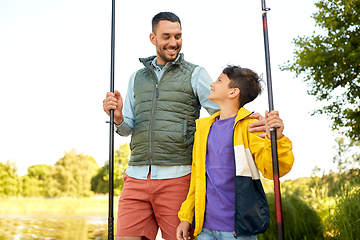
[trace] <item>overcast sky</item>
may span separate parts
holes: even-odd
[[[102,102],[110,88],[110,68],[111,0],[0,0],[0,101],[1,105],[0,132],[0,161],[15,160],[19,170],[19,175],[27,174],[27,167],[37,164],[53,164],[67,152],[74,148],[80,153],[94,157],[101,168],[109,155],[109,125],[105,123],[109,119],[102,109]],[[141,67],[138,58],[155,55],[155,48],[150,42],[151,18],[160,11],[172,11],[181,18],[183,32],[183,52],[186,60],[204,67],[215,81],[224,66],[230,63],[253,69],[260,74],[266,75],[262,26],[261,1],[223,0],[225,1],[156,0],[150,1],[141,0],[137,1],[116,1],[115,87],[125,97],[128,79],[132,73]],[[327,170],[335,167],[332,163],[335,141],[326,116],[311,116],[308,112],[322,105],[313,97],[307,95],[307,88],[301,77],[295,79],[293,73],[280,71],[278,66],[293,58],[293,48],[292,39],[298,36],[310,36],[316,28],[311,15],[317,10],[313,0],[305,0],[297,3],[285,0],[269,0],[265,3],[272,10],[267,13],[269,30],[271,64],[275,110],[279,110],[285,125],[285,133],[293,142],[295,161],[293,169],[285,178],[295,178],[310,175],[315,164]],[[268,107],[266,87],[264,93],[252,103],[245,105],[247,109],[263,114]],[[115,149],[131,140],[115,134]]]

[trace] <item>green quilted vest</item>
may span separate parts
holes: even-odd
[[[158,83],[156,74],[152,70],[151,63],[155,56],[139,60],[144,64],[145,68],[139,70],[136,74],[134,83],[135,101],[135,122],[130,145],[131,151],[131,155],[129,165],[190,165],[192,161],[192,155],[193,135],[195,131],[195,120],[199,118],[201,104],[194,95],[191,83],[191,77],[196,65],[185,61],[182,53],[177,62],[165,70],[162,77]]]

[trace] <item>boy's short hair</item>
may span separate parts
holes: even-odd
[[[180,25],[181,28],[181,22],[179,17],[173,13],[171,12],[160,12],[153,17],[152,22],[152,32],[155,33],[157,24],[161,21],[164,20],[170,21],[173,22],[178,22]]]
[[[258,75],[258,74],[251,70],[246,68],[242,68],[239,66],[232,65],[228,65],[223,71],[227,76],[230,80],[229,87],[232,88],[236,88],[240,89],[240,95],[239,99],[240,107],[242,107],[246,104],[254,100],[262,91],[262,87],[261,83],[263,82],[262,77]]]

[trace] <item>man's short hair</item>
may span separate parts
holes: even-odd
[[[152,32],[155,33],[156,29],[155,29],[159,22],[163,20],[165,20],[173,22],[178,22],[180,25],[181,28],[181,22],[179,17],[173,13],[171,12],[160,12],[153,17],[152,22]]]
[[[262,86],[261,84],[263,81],[261,77],[258,74],[251,70],[246,68],[242,68],[239,66],[232,65],[228,65],[223,71],[227,76],[230,80],[229,87],[232,88],[236,88],[240,89],[240,95],[239,99],[240,107],[243,107],[247,103],[252,101],[260,94],[262,90]]]

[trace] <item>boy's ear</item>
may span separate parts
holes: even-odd
[[[238,88],[233,88],[231,92],[230,93],[229,98],[236,98],[240,96],[240,89]]]
[[[156,45],[155,36],[155,34],[154,33],[150,33],[150,37],[149,35],[150,40],[153,45]]]

